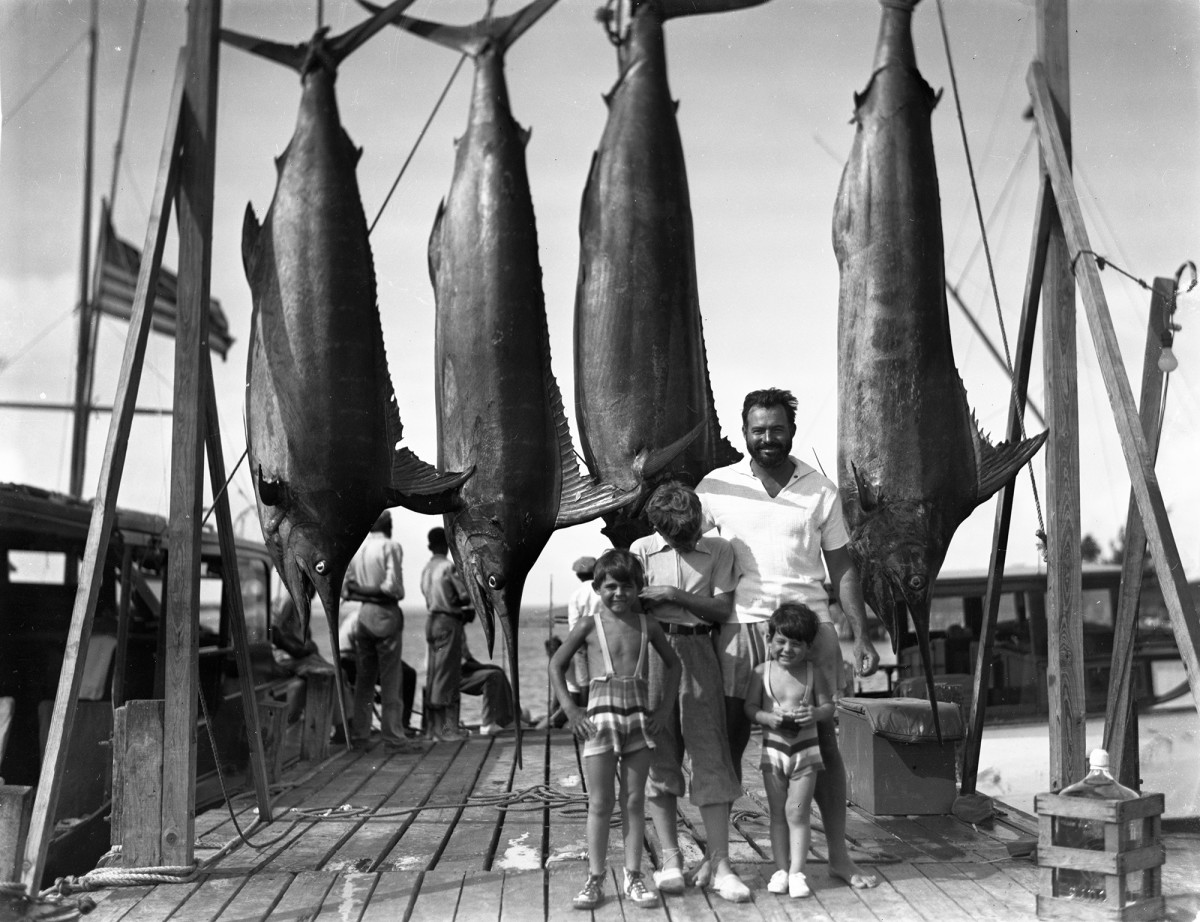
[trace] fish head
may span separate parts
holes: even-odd
[[[933,504],[923,501],[884,501],[877,506],[852,517],[855,523],[851,529],[850,551],[860,575],[864,599],[887,626],[894,650],[898,650],[907,631],[910,617],[919,640],[928,638],[929,616],[933,585],[944,558],[947,544],[937,524]]]

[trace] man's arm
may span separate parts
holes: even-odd
[[[822,551],[831,582],[836,589],[838,600],[850,623],[854,638],[855,661],[853,666],[857,675],[866,676],[873,674],[878,667],[879,655],[866,634],[866,612],[859,575],[846,546]]]
[[[645,586],[639,595],[643,601],[651,603],[661,601],[677,604],[704,621],[712,623],[722,623],[728,620],[734,610],[733,592],[722,593],[716,596],[705,596],[666,586]]]

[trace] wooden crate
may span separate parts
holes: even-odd
[[[1041,885],[1037,900],[1037,914],[1040,919],[1105,920],[1151,920],[1165,917],[1165,904],[1161,888],[1161,867],[1165,861],[1165,850],[1161,837],[1161,815],[1164,810],[1163,794],[1151,794],[1127,801],[1092,800],[1055,794],[1038,794],[1034,802],[1039,821],[1038,864],[1041,869]],[[1087,820],[1103,824],[1104,851],[1067,847],[1058,844],[1061,820]],[[1097,872],[1105,875],[1104,899],[1090,899],[1057,895],[1061,870]]]

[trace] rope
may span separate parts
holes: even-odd
[[[237,463],[229,474],[221,489],[214,497],[211,505],[204,515],[201,524],[201,528],[205,524],[211,516],[221,496],[227,492],[229,486],[241,465],[246,459],[248,455],[248,446],[243,452]]]
[[[368,236],[372,233],[381,217],[415,153],[442,104],[461,68],[468,55],[462,54],[421,130],[412,148],[406,158],[368,230]]]
[[[44,900],[55,895],[66,896],[76,893],[121,886],[155,885],[166,883],[188,883],[196,879],[202,868],[200,861],[195,861],[189,866],[155,866],[132,868],[98,868],[79,876],[67,876],[56,879],[54,885],[42,891],[39,897]]]
[[[987,235],[987,229],[979,197],[977,182],[970,151],[956,75],[950,45],[942,0],[937,0],[939,20],[947,61],[975,208],[983,242],[983,246],[1007,364],[1014,407],[1024,408],[1017,389],[1006,328],[1000,302],[993,261]],[[1029,472],[1032,493],[1038,520],[1038,535],[1044,555],[1048,538],[1032,463],[1030,460],[1026,465]],[[1023,412],[1015,414],[1022,442],[1027,438],[1024,423]]]
[[[502,812],[518,812],[551,809],[561,810],[568,815],[587,814],[587,795],[582,793],[568,793],[548,785],[538,784],[517,791],[488,795],[472,795],[465,801],[454,803],[433,803],[397,810],[379,810],[346,804],[330,807],[292,807],[290,812],[314,821],[357,819],[370,820],[386,820],[430,810],[492,808]]]

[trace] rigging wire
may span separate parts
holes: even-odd
[[[467,57],[464,52],[460,57],[447,82],[400,169],[397,176],[384,199],[377,214],[368,229],[368,236],[372,233],[388,204],[393,194],[424,137],[434,117],[435,117]]]
[[[1033,143],[1036,137],[1036,129],[1031,127],[1025,142],[986,221],[986,228],[992,228],[1000,213],[1002,207],[1011,192],[1015,187],[1015,181],[1020,171],[1033,147]],[[975,259],[983,249],[982,237],[973,247],[962,267],[956,287],[961,287],[963,281],[970,270]]]
[[[45,327],[11,357],[4,358],[0,363],[0,374],[2,374],[27,354],[43,339],[52,332],[66,320],[78,313],[79,306],[75,305]]]
[[[20,110],[23,106],[27,104],[49,79],[66,61],[70,56],[88,37],[89,31],[85,30],[68,49],[31,88],[11,110],[3,115],[0,125],[6,125]]]
[[[108,201],[110,214],[115,210],[115,201],[119,171],[122,157],[123,143],[132,92],[132,87],[145,16],[146,0],[139,0],[135,15],[133,36],[131,42],[129,63],[127,71],[117,138],[115,145]]]
[[[967,136],[956,75],[949,41],[942,0],[937,0],[939,20],[955,102],[957,116],[965,154],[977,218],[979,223],[992,291],[996,307],[1006,362],[1009,371],[1010,383],[1014,406],[1023,409],[1016,385],[1009,344],[1001,306],[990,247],[988,243],[986,225],[979,198],[978,188]],[[1040,500],[1031,460],[1026,465],[1029,472],[1032,492],[1038,519],[1038,535],[1044,549],[1048,540]],[[1015,414],[1022,440],[1026,439],[1023,411]]]

